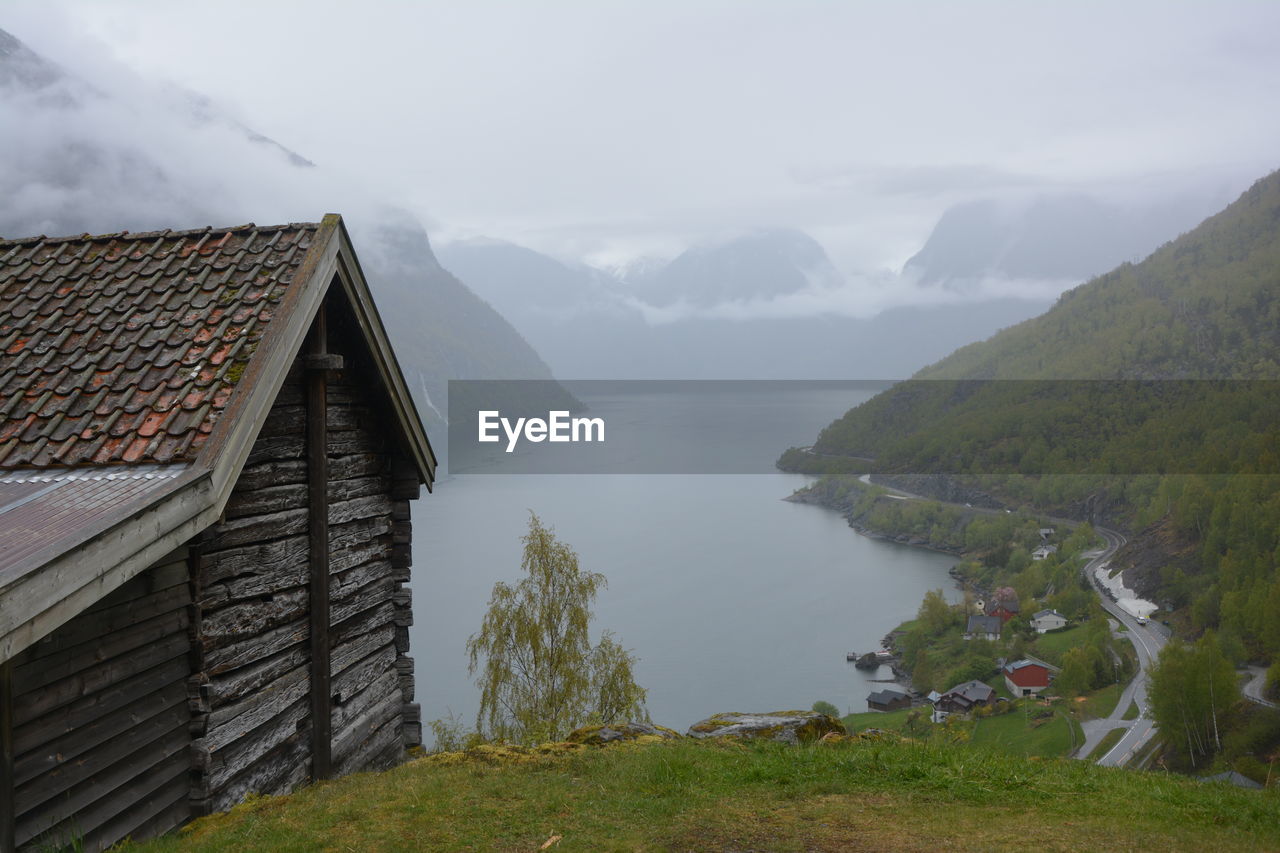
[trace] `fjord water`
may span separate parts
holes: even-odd
[[[472,474],[445,478],[415,506],[412,653],[416,662],[416,687],[424,721],[455,714],[472,723],[480,694],[467,673],[465,639],[479,628],[494,581],[516,582],[520,577],[521,537],[532,510],[579,554],[582,569],[604,573],[610,583],[596,601],[593,637],[606,628],[639,657],[636,680],[649,691],[648,705],[655,722],[681,729],[715,712],[803,709],[822,698],[843,710],[865,711],[865,696],[888,671],[866,674],[845,661],[845,652],[873,650],[888,630],[914,614],[926,590],[940,588],[955,596],[947,570],[956,560],[948,555],[858,536],[836,512],[782,500],[811,478],[772,470],[772,462],[785,447],[810,443],[821,427],[867,396],[868,392],[834,387],[798,389],[780,410],[778,394],[738,393],[731,409],[759,441],[759,474]]]

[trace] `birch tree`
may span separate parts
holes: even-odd
[[[560,540],[531,513],[528,531],[523,538],[523,579],[513,586],[502,582],[495,584],[481,628],[468,639],[469,670],[482,690],[476,728],[488,738],[529,744],[561,739],[575,728],[590,722],[611,723],[625,718],[648,720],[644,705],[646,692],[634,683],[633,670],[636,659],[605,632],[597,646],[590,643],[589,630],[595,595],[608,584],[603,574],[581,571],[577,554]]]

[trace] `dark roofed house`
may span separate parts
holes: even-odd
[[[976,639],[998,640],[1003,626],[1003,621],[999,616],[972,614],[968,616],[965,632],[963,636],[965,640]]]
[[[889,711],[911,707],[911,697],[907,693],[889,688],[870,693],[867,698],[868,709],[878,711]]]
[[[309,780],[394,763],[421,737],[408,648],[410,539],[409,504],[434,477],[435,462],[340,217],[330,215],[314,224],[0,241],[0,601],[0,740],[13,746],[0,755],[0,850],[78,840],[86,851],[163,832],[200,813],[229,807],[251,792],[284,793]]]
[[[990,602],[987,607],[987,615],[998,617],[1002,623],[1006,623],[1013,618],[1019,615],[1020,611],[1020,604],[1016,598],[1010,599],[1000,599]]]
[[[993,688],[980,681],[975,680],[960,684],[943,693],[935,704],[937,709],[951,713],[966,713],[980,706],[991,705],[995,700],[996,694]]]

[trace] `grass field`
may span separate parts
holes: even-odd
[[[1033,654],[1054,665],[1061,665],[1062,657],[1066,650],[1082,644],[1086,638],[1085,625],[1077,625],[1066,629],[1037,636],[1034,645]]]
[[[1099,719],[1108,717],[1114,711],[1126,684],[1113,684],[1093,692],[1086,697],[1086,702],[1080,703],[1080,708],[1087,718]]]
[[[901,709],[890,712],[879,712],[871,711],[847,715],[841,719],[847,730],[852,733],[859,732],[867,728],[876,728],[888,730],[900,731],[905,723],[908,715],[915,709]],[[930,709],[926,707],[924,710],[927,715]]]
[[[768,743],[726,744],[689,741],[583,750],[561,755],[520,755],[504,760],[491,753],[432,757],[379,774],[362,774],[308,787],[289,797],[256,799],[226,814],[201,819],[177,836],[126,848],[131,851],[220,851],[589,850],[725,850],[794,851],[983,849],[988,850],[1280,850],[1280,796],[1158,774],[1103,768],[1076,761],[1033,760],[987,751],[920,743],[874,740],[796,747]]]
[[[1029,719],[1022,711],[1015,711],[998,716],[979,718],[970,740],[971,745],[991,748],[1014,755],[1046,757],[1063,757],[1083,740],[1077,726],[1066,714],[1055,711],[1051,717],[1044,720]],[[1033,706],[1033,712],[1041,709],[1037,706]]]

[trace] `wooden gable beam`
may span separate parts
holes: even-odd
[[[327,352],[327,298],[321,304],[310,329],[305,359],[306,375],[306,449],[309,501],[309,602],[311,669],[310,705],[312,721],[312,775],[315,780],[332,777],[332,731],[330,601],[330,566],[328,492],[327,383],[329,370],[342,368],[342,356]]]

